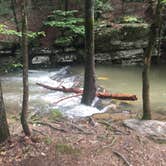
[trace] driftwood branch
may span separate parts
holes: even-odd
[[[96,149],[96,154],[95,152],[96,155],[100,153],[104,150],[108,148],[112,148],[112,147],[115,143],[116,142],[116,138],[113,136],[111,143],[102,147],[98,149]]]
[[[125,157],[125,156],[120,153],[117,151],[113,151],[115,150],[111,151],[118,156],[123,159],[123,160],[127,166],[131,166],[131,165]]]
[[[96,92],[96,95],[97,97],[106,99],[107,98],[121,100],[126,100],[133,101],[137,100],[137,96],[136,95],[128,94],[112,94],[108,92]],[[58,87],[54,87],[39,83],[35,83],[38,85],[50,90],[59,91],[61,91],[67,93],[72,93],[81,94],[79,95],[83,94],[83,90],[79,88],[67,88],[63,86],[59,87],[58,85]]]
[[[54,104],[58,104],[60,102],[70,98],[81,96],[83,94],[77,94],[75,95],[69,96],[62,98],[55,102],[54,103]]]

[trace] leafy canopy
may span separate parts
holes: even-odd
[[[48,17],[46,21],[44,21],[44,25],[57,28],[62,32],[62,36],[55,40],[55,44],[63,45],[67,45],[71,43],[76,36],[83,36],[85,32],[84,25],[83,26],[84,19],[82,18],[77,17],[76,14],[79,12],[76,10],[65,11],[61,10],[54,10]]]

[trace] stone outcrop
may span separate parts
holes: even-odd
[[[105,27],[100,29],[96,35],[96,57],[97,61],[107,61],[124,64],[134,64],[141,63],[144,52],[145,49],[147,45],[148,29],[148,25],[146,24],[118,24],[119,28]]]
[[[147,121],[143,120],[133,119],[129,119],[124,121],[124,125],[134,130],[139,133],[148,137],[154,140],[159,141],[163,143],[164,142],[166,142],[166,122],[159,121],[155,120],[145,120]]]
[[[96,56],[96,62],[101,63],[110,62],[108,63],[131,64],[137,64],[142,62],[144,51],[147,45],[148,28],[148,24],[118,24],[117,28],[107,24],[103,27],[101,24],[96,30],[95,48]],[[31,64],[40,64],[53,65],[57,63],[65,63],[78,62],[83,61],[85,53],[84,52],[84,40],[77,41],[74,41],[73,46],[61,47],[56,47],[56,46],[49,48],[32,47],[30,51],[30,60]],[[0,44],[0,55],[11,55],[16,52],[14,44],[9,42],[4,42]]]
[[[109,62],[110,63],[131,64],[137,64],[142,62],[143,58],[144,50],[145,50],[147,45],[148,29],[148,25],[146,24],[119,24],[117,28],[111,26],[107,26],[97,29],[96,32],[95,46],[96,50],[96,62],[101,63]],[[47,49],[33,48],[32,51],[32,57],[38,56],[37,57],[45,56],[49,57],[51,62],[58,63],[78,61],[82,61],[84,58],[84,44],[83,40],[78,41],[78,40],[74,42],[73,46],[69,46],[65,48],[53,47],[55,48]],[[42,58],[37,58],[40,59]],[[36,63],[38,62],[33,62]]]

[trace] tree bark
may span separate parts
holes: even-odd
[[[16,9],[16,0],[11,0],[11,8],[13,13],[14,19],[16,26],[17,33],[18,32],[20,32],[19,23],[17,18]]]
[[[22,45],[23,61],[23,98],[22,107],[21,118],[21,122],[25,135],[30,136],[30,130],[27,121],[28,104],[29,98],[29,94],[28,77],[28,45],[27,28],[27,11],[26,0],[23,0],[22,3]]]
[[[1,82],[0,83],[0,143],[1,143],[8,139],[10,135],[7,121],[6,117],[6,113],[3,99],[3,95],[2,91]]]
[[[84,91],[81,103],[88,105],[91,105],[92,102],[95,97],[96,92],[95,75],[95,67],[94,50],[94,0],[85,0],[85,47],[86,51],[85,66],[84,83]]]
[[[159,21],[158,33],[158,37],[157,50],[157,64],[159,65],[160,64],[161,56],[161,45],[162,31],[162,20],[161,13],[160,10],[158,15],[160,16],[158,17]]]
[[[150,98],[150,85],[149,74],[150,70],[151,60],[152,51],[155,46],[157,35],[157,31],[159,27],[160,21],[158,18],[160,17],[161,4],[159,0],[158,1],[155,13],[155,17],[153,23],[151,25],[150,29],[148,46],[145,53],[144,58],[144,66],[142,75],[143,85],[142,93],[143,101],[143,115],[142,119],[149,120],[152,118],[151,115]]]
[[[69,7],[69,3],[68,0],[65,0],[64,8],[66,12],[67,10],[68,12]]]

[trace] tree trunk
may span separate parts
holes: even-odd
[[[27,121],[28,104],[29,97],[29,93],[28,78],[28,46],[27,29],[27,13],[26,0],[23,0],[22,3],[22,45],[23,61],[23,100],[22,107],[21,118],[21,122],[25,135],[30,136],[30,132]]]
[[[68,0],[65,0],[65,3],[64,8],[66,12],[67,10],[68,12],[69,4]]]
[[[150,87],[149,74],[150,70],[151,60],[152,51],[155,46],[157,35],[157,31],[159,27],[160,20],[158,18],[160,17],[160,13],[161,7],[160,0],[158,0],[158,1],[155,13],[155,17],[153,23],[151,25],[150,29],[148,46],[145,53],[144,57],[144,66],[142,75],[143,85],[142,93],[143,101],[143,115],[142,119],[150,120],[151,119],[151,115],[150,98]]]
[[[158,31],[158,37],[157,50],[157,64],[159,65],[160,64],[161,56],[161,45],[162,31],[162,19],[160,15],[160,21]]]
[[[81,103],[88,105],[91,105],[92,102],[95,97],[96,92],[95,77],[95,67],[94,50],[94,0],[85,0],[85,47],[86,51],[85,66],[84,84],[84,91]]]
[[[10,135],[9,132],[9,130],[6,117],[6,113],[3,99],[3,95],[2,91],[1,82],[0,83],[0,143],[4,142]]]
[[[16,26],[17,33],[18,32],[20,32],[19,23],[17,18],[16,9],[16,0],[11,0],[11,8],[13,13],[14,19]]]

